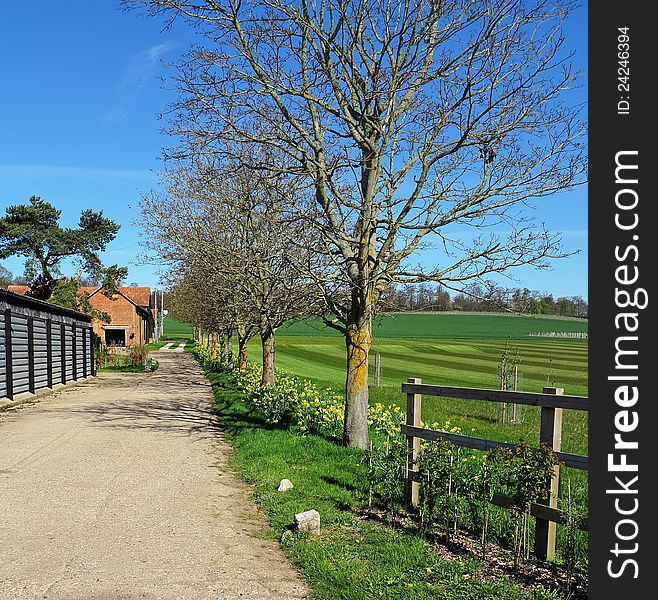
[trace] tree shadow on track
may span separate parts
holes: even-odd
[[[195,361],[190,356],[189,360],[176,360],[174,364],[166,364],[150,375],[127,374],[103,376],[93,385],[95,393],[102,392],[107,385],[108,401],[86,402],[72,405],[48,407],[47,411],[54,417],[81,417],[89,423],[97,426],[130,429],[148,429],[181,435],[193,435],[197,437],[215,437],[220,427],[214,403],[212,387]]]

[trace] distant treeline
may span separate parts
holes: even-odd
[[[377,312],[416,311],[510,312],[532,315],[543,315],[588,318],[588,303],[580,296],[555,298],[551,293],[532,291],[527,288],[506,289],[491,285],[487,286],[471,285],[462,293],[452,295],[444,288],[438,285],[422,283],[390,286],[381,297]]]

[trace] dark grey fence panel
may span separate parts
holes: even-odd
[[[51,343],[52,355],[51,359],[52,377],[53,383],[57,383],[62,381],[62,369],[61,354],[60,350],[61,346],[61,331],[60,324],[56,322],[51,322],[50,326],[51,332]]]
[[[34,318],[32,324],[32,338],[34,343],[33,358],[33,373],[35,390],[45,387],[49,387],[48,382],[48,354],[47,323],[45,319]]]
[[[74,354],[73,349],[73,345],[74,341],[72,325],[66,324],[64,329],[65,349],[65,379],[67,382],[73,379],[73,358]]]
[[[0,311],[0,398],[6,397],[7,393],[6,383],[7,377],[6,353],[5,336],[5,317],[4,312]]]
[[[75,371],[75,378],[82,378],[84,369],[84,349],[83,345],[84,337],[82,328],[77,327],[75,332],[76,336],[76,342],[75,346],[76,348]]]
[[[28,325],[28,317],[20,314],[12,314],[11,320],[12,342],[12,361],[11,361],[13,376],[13,394],[18,394],[29,391],[29,360]]]
[[[92,342],[91,329],[85,328],[83,331],[83,355],[84,359],[83,370],[83,376],[86,377],[90,375],[93,371],[93,357]]]
[[[55,385],[94,375],[91,327],[91,318],[87,315],[24,296],[0,290],[0,399],[13,400],[16,395],[26,392],[34,392],[44,388],[51,388]]]

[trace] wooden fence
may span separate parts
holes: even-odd
[[[0,400],[15,400],[19,394],[32,393],[61,384],[95,375],[91,316],[15,293],[0,290]]]
[[[401,432],[406,435],[409,459],[405,475],[406,502],[408,507],[417,505],[419,500],[419,478],[417,468],[417,461],[420,448],[420,439],[432,441],[446,439],[458,446],[482,450],[488,450],[500,447],[512,447],[516,444],[421,428],[422,395],[426,395],[537,406],[541,408],[541,414],[539,438],[540,445],[548,444],[564,465],[583,470],[588,470],[588,457],[579,455],[561,452],[562,409],[582,410],[587,411],[589,407],[588,397],[563,395],[563,388],[544,388],[543,393],[538,393],[425,385],[421,379],[410,378],[402,386],[402,391],[407,394],[406,424],[401,425]],[[535,542],[534,553],[541,558],[553,559],[555,555],[556,524],[566,521],[563,513],[556,509],[560,466],[556,466],[550,484],[550,494],[543,504],[531,504],[531,514],[536,517]],[[513,505],[513,498],[495,493],[492,502],[498,506],[507,507]],[[580,529],[586,529],[587,525],[583,524]]]

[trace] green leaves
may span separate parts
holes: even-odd
[[[106,249],[108,243],[115,239],[120,226],[98,212],[88,209],[82,211],[77,228],[63,228],[58,224],[62,212],[38,196],[32,196],[26,204],[8,206],[4,217],[0,217],[0,259],[16,255],[25,257],[25,276],[30,282],[32,295],[42,299],[54,301],[70,307],[79,307],[76,299],[78,281],[84,274],[109,286],[115,285],[127,275],[127,269],[116,265],[104,269],[98,253]],[[63,277],[61,271],[62,262],[68,258],[72,259],[79,270],[72,278]]]

